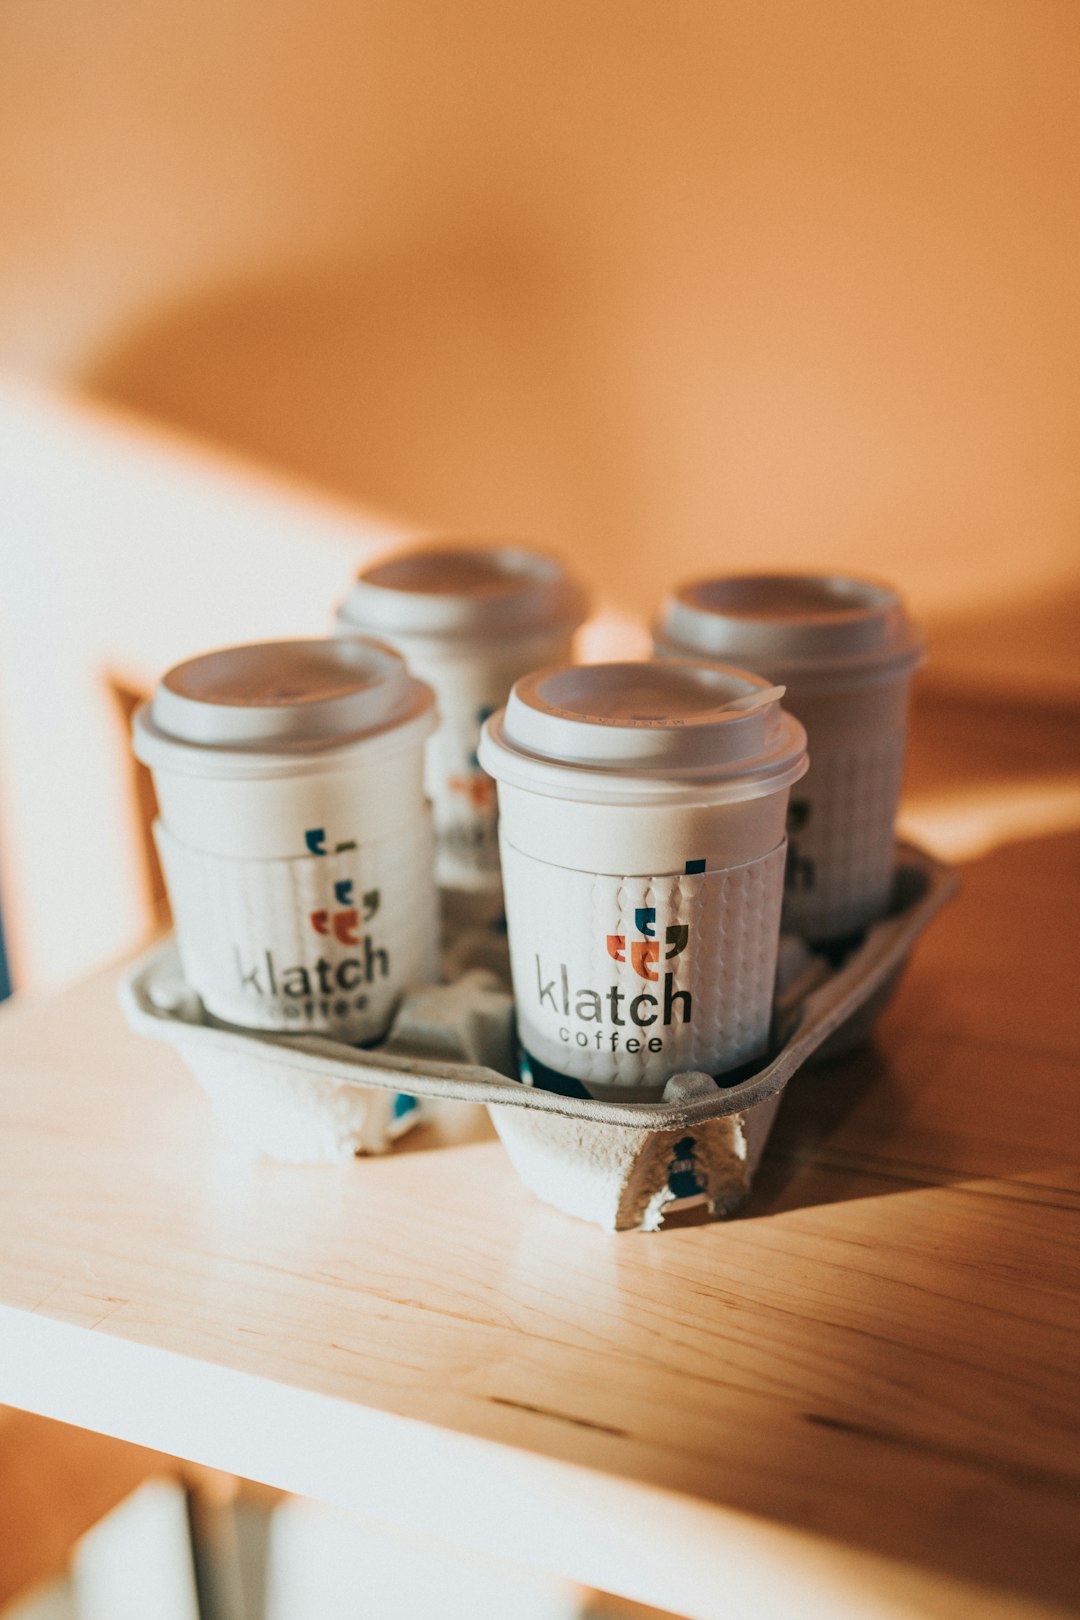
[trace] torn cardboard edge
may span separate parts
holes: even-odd
[[[785,1084],[808,1059],[834,1057],[862,1040],[887,1002],[920,933],[957,887],[952,870],[915,845],[897,849],[894,907],[837,968],[792,940],[782,952],[773,1031],[780,1048],[753,1075],[729,1087],[694,1072],[671,1077],[660,1102],[614,1103],[565,1096],[522,1085],[514,1076],[513,999],[490,972],[472,971],[452,984],[422,987],[405,998],[386,1042],[367,1051],[315,1036],[272,1035],[210,1026],[182,974],[173,940],[162,941],[127,970],[118,989],[122,1008],[135,1030],[175,1044],[206,1091],[231,1138],[250,1152],[290,1161],[339,1160],[360,1152],[381,1153],[421,1115],[424,1097],[485,1103],[520,1178],[549,1203],[611,1229],[656,1229],[676,1211],[699,1208],[704,1217],[723,1217],[746,1197]]]

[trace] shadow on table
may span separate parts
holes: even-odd
[[[1072,899],[1080,876],[1080,833],[1011,841],[964,865],[960,896],[933,921],[868,1043],[838,1063],[798,1071],[786,1091],[743,1219],[929,1187],[998,1181],[1017,1199],[1057,1199],[1070,1185],[1070,1139],[1066,1128],[1047,1130],[1047,1119],[1066,1120],[1075,1104],[1076,1000],[1071,974],[1080,946],[1080,915]]]
[[[890,1167],[887,1154],[875,1155],[872,1147],[884,1148],[903,1109],[903,1093],[889,1052],[873,1041],[837,1062],[799,1071],[787,1085],[777,1120],[757,1172],[751,1198],[737,1218],[752,1219],[795,1208],[835,1203],[939,1184],[950,1179],[935,1171],[920,1172],[915,1166]],[[847,1144],[850,1133],[844,1129],[861,1110],[858,1150]]]

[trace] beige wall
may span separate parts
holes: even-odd
[[[801,561],[858,566],[896,576],[937,623],[944,665],[1040,675],[1064,658],[1080,685],[1076,630],[1080,388],[1080,7],[1048,0],[849,0],[547,0],[377,0],[189,0],[185,2],[9,0],[0,13],[0,349],[16,367],[92,388],[235,445],[426,527],[529,533],[566,547],[616,603],[643,612],[659,588],[688,571]],[[1001,610],[1020,595],[1023,628],[1011,632]]]

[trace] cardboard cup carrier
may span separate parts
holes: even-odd
[[[434,720],[431,698],[387,647],[358,641],[232,649],[172,670],[136,722],[137,751],[153,768],[163,810],[159,834],[177,918],[176,933],[125,972],[119,998],[135,1029],[175,1045],[209,1096],[234,1149],[299,1163],[384,1152],[424,1107],[486,1104],[521,1181],[550,1204],[612,1230],[655,1230],[674,1221],[727,1215],[747,1197],[785,1085],[802,1064],[861,1040],[890,995],[919,934],[955,887],[950,871],[919,850],[899,848],[891,907],[839,965],[788,936],[776,952],[785,798],[803,766],[802,737],[763,680],[732,671],[674,664],[541,673],[513,702],[484,744],[500,762],[510,861],[511,937],[525,951],[519,1009],[492,974],[474,971],[434,985],[433,837],[422,807],[420,753]],[[534,1053],[541,1048],[553,1000],[587,1035],[568,1061],[557,1024],[549,1089],[519,1083],[518,1028]],[[319,982],[366,976],[369,962],[381,995],[340,1015]],[[378,888],[379,905],[363,931],[330,909]],[[555,976],[533,981],[538,940],[558,951]],[[529,991],[542,992],[542,1020],[526,1010]]]
[[[777,958],[789,789],[807,770],[804,729],[780,708],[780,691],[754,675],[697,661],[560,666],[532,673],[515,683],[507,708],[486,722],[479,761],[499,783],[501,850],[522,1078],[535,1086],[573,1096],[642,1102],[660,1097],[670,1076],[693,1070],[713,1077],[739,1068],[766,1052]]]
[[[161,815],[155,829],[173,910],[184,977],[212,1019],[241,1028],[292,1034],[319,1033],[350,1043],[371,1043],[385,1034],[405,990],[436,975],[437,934],[433,826],[422,783],[424,745],[436,722],[434,698],[394,650],[373,640],[280,641],[226,648],[171,668],[134,719],[135,754],[152,769]]]
[[[368,633],[386,640],[404,655],[411,670],[436,691],[441,722],[427,749],[426,788],[434,807],[437,838],[436,874],[440,887],[456,893],[459,917],[483,923],[501,914],[496,797],[493,783],[477,762],[482,722],[505,703],[514,680],[532,668],[569,659],[573,632],[587,615],[587,596],[554,559],[520,546],[423,548],[392,555],[363,570],[337,613],[338,634]]]
[[[779,957],[770,1051],[750,1075],[725,1075],[722,1085],[701,1072],[672,1076],[660,1100],[620,1103],[566,1095],[522,1085],[517,1079],[512,997],[489,974],[473,971],[451,983],[411,991],[399,1009],[389,1038],[372,1049],[345,1045],[316,1034],[274,1035],[211,1026],[187,984],[171,937],[126,969],[119,995],[130,1024],[139,1032],[175,1046],[207,1092],[234,1148],[292,1162],[334,1161],[388,1149],[398,1128],[393,1103],[404,1085],[435,1112],[461,1104],[486,1105],[521,1182],[547,1203],[611,1230],[657,1230],[682,1219],[721,1218],[736,1209],[748,1194],[785,1085],[802,1066],[863,1039],[887,1001],[921,932],[956,888],[950,869],[917,848],[899,847],[893,906],[839,967],[787,936]]]
[[[785,686],[785,705],[806,728],[811,766],[790,803],[783,927],[814,943],[840,941],[859,932],[888,909],[893,882],[895,816],[901,788],[911,676],[923,657],[924,640],[893,588],[845,575],[778,575],[721,576],[684,585],[664,604],[654,635],[655,650],[662,658],[689,656],[739,664]]]

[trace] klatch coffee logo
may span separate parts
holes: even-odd
[[[495,781],[480,767],[477,752],[480,730],[494,710],[487,705],[476,710],[471,725],[454,738],[445,727],[442,739],[444,751],[442,789],[436,788],[438,846],[440,853],[466,871],[492,873],[498,871],[497,816],[497,795]]]
[[[434,840],[430,817],[425,812],[378,839],[352,841],[332,829],[295,827],[282,855],[241,858],[196,850],[177,841],[159,824],[156,835],[173,898],[184,975],[201,996],[209,1014],[227,1024],[266,1030],[327,1033],[346,1041],[368,1041],[384,1035],[406,986],[433,978],[439,930],[432,874]]]
[[[389,979],[391,971],[390,953],[386,946],[378,943],[366,927],[379,913],[382,893],[377,887],[364,891],[357,899],[354,880],[346,877],[333,883],[334,905],[315,908],[308,913],[308,926],[315,935],[345,947],[354,954],[343,955],[319,953],[318,960],[282,965],[271,948],[264,949],[254,961],[246,961],[238,947],[234,953],[240,991],[280,1001],[285,1017],[309,1023],[332,1018],[341,1019],[368,1006],[366,988],[378,979]],[[322,857],[357,850],[356,840],[346,840],[329,847],[325,828],[306,829],[304,843],[310,855]]]
[[[660,959],[660,943],[655,934],[656,908],[636,908],[635,913],[635,927],[642,938],[629,940],[630,962],[635,973],[642,979],[657,983],[659,975],[654,970]],[[689,926],[684,924],[671,924],[665,930],[665,960],[670,960],[682,954],[689,940]],[[607,952],[612,959],[620,963],[626,962],[627,936],[620,934],[608,934],[607,939]]]
[[[642,1086],[660,1090],[670,1076],[695,1070],[717,1075],[747,1062],[766,1048],[772,998],[785,850],[782,843],[757,859],[732,868],[719,867],[700,856],[678,863],[682,869],[653,875],[597,873],[560,866],[523,853],[504,837],[503,858],[518,1033],[534,1083],[566,1091],[551,1075],[580,1083],[590,1095],[631,1095]]]
[[[452,771],[447,779],[450,793],[466,800],[473,810],[480,814],[494,814],[496,803],[496,785],[492,778],[481,769],[478,756],[479,737],[482,727],[495,711],[489,706],[479,707],[474,716],[474,743],[469,751],[465,769]]]
[[[324,936],[333,935],[339,942],[348,945],[358,945],[360,941],[358,931],[361,921],[366,922],[376,915],[380,902],[380,891],[376,889],[366,892],[362,898],[362,913],[353,902],[353,880],[349,879],[334,884],[334,897],[341,909],[332,912],[327,909],[322,909],[311,912],[309,920],[314,932]]]
[[[634,926],[638,937],[619,932],[605,935],[606,956],[620,967],[629,968],[637,980],[657,987],[656,995],[618,974],[614,983],[600,986],[572,982],[571,968],[561,960],[553,972],[536,953],[536,999],[541,1010],[572,1021],[558,1025],[559,1042],[599,1051],[660,1052],[664,1045],[663,1032],[675,1024],[689,1025],[693,1018],[693,1002],[690,990],[676,988],[674,970],[663,966],[686,952],[691,934],[688,922],[658,925],[656,907],[639,907],[634,909]]]

